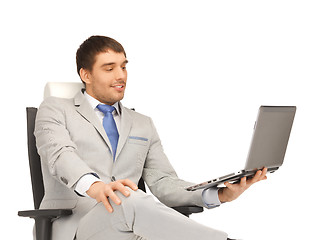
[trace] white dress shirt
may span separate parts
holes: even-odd
[[[75,189],[75,191],[79,194],[83,196],[89,197],[86,192],[94,182],[101,181],[101,180],[94,175],[89,173],[81,177],[77,183]],[[204,202],[207,206],[209,208],[213,208],[221,205],[221,202],[219,201],[218,194],[218,189],[214,188],[208,188],[210,189],[205,189],[202,194],[202,197]],[[102,125],[103,121],[104,115],[101,111],[96,108],[98,104],[102,104],[100,102],[85,92],[83,93],[94,110]],[[116,110],[112,113],[118,130],[120,128],[121,121],[120,120],[121,110],[119,106],[118,102],[113,105],[114,106]]]

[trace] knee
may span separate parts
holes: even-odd
[[[114,204],[111,200],[109,200],[113,208],[113,212],[109,213],[101,202],[96,204],[94,208],[92,209],[80,219],[76,235],[78,240],[88,239],[100,232],[104,231],[113,232],[117,230],[124,231],[129,231],[123,209],[122,208],[122,204],[118,205]]]
[[[155,200],[154,199],[151,195],[147,194],[144,192],[140,190],[137,190],[135,191],[129,188],[130,194],[130,196],[126,197],[124,196],[120,193],[122,196],[120,197],[122,202],[121,204],[123,209],[127,211],[130,209],[131,209],[134,211],[141,209],[147,210],[148,207],[151,207],[156,204]]]

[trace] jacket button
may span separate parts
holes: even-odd
[[[60,177],[60,180],[67,185],[68,184],[68,180],[66,178],[62,177]]]

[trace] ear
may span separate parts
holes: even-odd
[[[89,71],[87,69],[81,68],[80,71],[80,77],[84,83],[85,82],[86,84],[90,84],[91,82],[91,75]]]

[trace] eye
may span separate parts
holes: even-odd
[[[113,68],[106,68],[106,72],[107,71],[109,72],[113,70]]]

